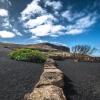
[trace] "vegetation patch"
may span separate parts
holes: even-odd
[[[45,55],[41,52],[37,50],[28,49],[24,48],[25,49],[18,49],[13,51],[9,53],[9,57],[12,59],[14,59],[20,61],[25,61],[37,63],[41,63],[45,62],[47,58],[46,55]]]

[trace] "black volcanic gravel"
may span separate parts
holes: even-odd
[[[24,95],[29,92],[31,92],[34,86],[39,79],[40,76],[42,72],[42,67],[43,65],[31,63],[16,61],[9,59],[7,55],[10,50],[7,48],[1,48],[0,46],[0,100],[23,100]],[[71,60],[66,60],[64,61],[57,61],[58,64],[60,69],[64,72],[65,76],[64,78],[65,80],[65,84],[64,91],[68,99],[69,100],[100,100],[100,63],[94,63],[84,62],[80,62],[76,63]]]
[[[29,61],[28,63],[26,62],[17,61],[9,59],[9,57],[7,55],[9,50],[6,48],[0,48],[0,100],[23,100],[25,94],[32,91],[33,88],[36,83],[39,79],[40,75],[42,72],[42,67],[43,65],[31,63]]]
[[[65,93],[68,98],[68,100],[100,100],[100,63],[96,63],[84,62],[74,62],[71,60],[66,60],[64,61],[57,61],[58,64],[60,69],[64,72],[65,76],[65,85],[64,89]]]

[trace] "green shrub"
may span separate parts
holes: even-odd
[[[9,56],[10,56],[11,59],[14,59],[20,61],[27,61],[31,62],[40,63],[45,62],[45,61],[47,58],[43,53],[37,50],[25,49],[26,48],[22,49],[18,49],[14,51],[10,52]]]

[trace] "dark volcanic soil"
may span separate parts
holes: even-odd
[[[0,100],[23,100],[24,94],[32,91],[32,89],[38,80],[42,72],[42,66],[44,65],[30,63],[18,61],[16,61],[9,59],[7,55],[10,50],[7,48],[1,48],[0,46]],[[100,63],[96,63],[82,62],[76,63],[70,60],[65,60],[67,61],[57,61],[58,64],[60,69],[64,72],[65,76],[65,86],[64,90],[66,95],[68,98],[68,100],[100,100]]]
[[[42,66],[44,65],[30,63],[18,61],[11,60],[7,55],[10,50],[7,48],[0,48],[0,100],[23,100],[24,95],[26,95],[24,94],[32,91],[32,89],[36,83],[39,79],[40,75],[42,72]]]
[[[64,72],[65,76],[65,87],[64,89],[65,91],[66,96],[67,94],[68,100],[100,100],[100,63],[94,63],[84,62],[80,62],[76,63],[70,60],[65,60],[67,61],[57,61],[58,64],[60,69]]]

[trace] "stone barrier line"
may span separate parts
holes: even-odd
[[[57,66],[56,62],[52,59],[49,58],[49,60],[48,58],[44,65],[44,69],[42,75],[41,74],[39,82],[35,85],[35,86],[32,92],[26,96],[25,94],[25,99],[23,100],[67,100],[65,96],[62,88],[64,87],[64,75],[62,71],[57,68]]]

